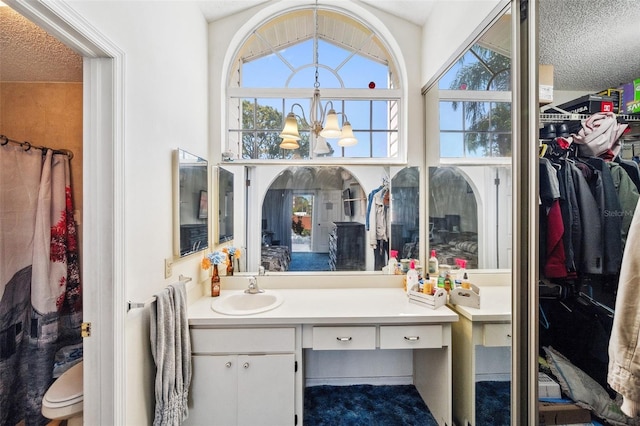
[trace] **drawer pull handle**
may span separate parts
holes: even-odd
[[[337,337],[337,340],[340,341],[344,342],[349,341],[353,340],[352,339],[352,337]]]
[[[232,364],[231,362],[227,362],[225,365],[225,367],[229,368],[233,365]]]
[[[410,341],[417,341],[419,340],[419,336],[404,336],[404,339]]]
[[[511,338],[512,337],[511,334],[507,334],[507,338]]]
[[[248,369],[250,365],[248,362],[246,362],[243,364],[243,368]]]

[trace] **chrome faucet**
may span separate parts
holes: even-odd
[[[244,292],[248,294],[255,294],[262,293],[265,291],[261,289],[260,289],[258,285],[257,280],[255,276],[251,276],[250,278],[249,276],[249,283],[248,287]]]

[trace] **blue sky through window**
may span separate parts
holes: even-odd
[[[282,50],[277,55],[273,53],[243,64],[242,75],[242,86],[253,88],[284,88],[290,78],[288,88],[309,88],[309,97],[312,97],[315,80],[315,65],[312,40],[308,40]],[[388,120],[389,102],[384,100],[377,100],[372,102],[361,100],[332,100],[335,112],[344,112],[352,126],[359,144],[343,148],[338,146],[337,139],[328,140],[336,152],[333,156],[342,156],[342,148],[346,157],[387,157],[389,118]],[[323,88],[344,88],[367,89],[372,81],[377,89],[388,89],[388,67],[358,54],[353,55],[345,49],[320,40],[318,56],[319,61],[318,80],[321,93]],[[282,111],[282,99],[260,99],[259,104],[273,107],[285,117],[291,110],[291,105],[298,103],[303,107],[306,118],[310,120],[309,99],[287,99]],[[321,98],[323,108],[329,99]],[[296,106],[294,113],[301,115],[300,111]],[[344,117],[339,114],[339,121]],[[375,130],[384,131],[376,134]]]

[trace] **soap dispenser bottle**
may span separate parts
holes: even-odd
[[[417,271],[415,268],[415,260],[411,258],[409,268],[406,274],[407,290],[418,291],[419,285],[419,276]]]
[[[428,273],[431,274],[438,274],[439,270],[439,266],[437,257],[436,256],[436,252],[435,250],[431,250],[431,254],[429,259],[428,262]]]

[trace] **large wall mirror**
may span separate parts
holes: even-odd
[[[493,166],[478,165],[474,166],[442,166],[429,168],[429,248],[435,252],[440,264],[456,265],[456,259],[467,260],[467,269],[505,269],[511,267],[511,219],[512,183],[510,166]]]
[[[182,257],[209,248],[208,228],[209,206],[208,163],[205,159],[178,148],[174,153],[174,252],[176,256]]]
[[[234,173],[221,167],[220,167],[218,169],[218,204],[217,208],[218,214],[218,245],[234,239],[233,231],[234,225]]]
[[[264,193],[261,219],[259,264],[269,271],[379,271],[387,264],[390,249],[398,250],[401,257],[419,258],[419,193],[420,173],[417,167],[402,168],[394,174],[389,167],[369,166],[362,170],[337,166],[301,166],[287,168],[276,177]]]

